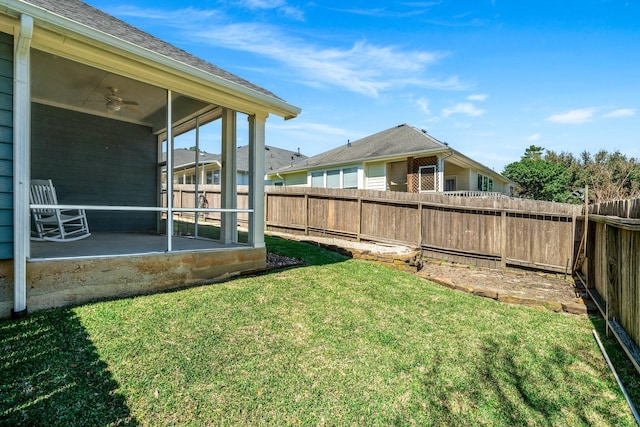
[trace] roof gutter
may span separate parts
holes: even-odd
[[[211,74],[189,65],[170,58],[98,30],[92,28],[28,3],[17,0],[0,0],[0,5],[4,6],[7,12],[13,11],[16,17],[22,14],[27,14],[40,21],[66,30],[133,54],[161,65],[184,73],[192,75],[249,98],[260,101],[261,105],[266,107],[273,113],[282,117],[286,120],[294,118],[301,112],[300,108],[279,99]]]

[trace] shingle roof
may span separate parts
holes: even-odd
[[[192,166],[195,162],[195,157],[196,153],[194,150],[186,149],[175,149],[173,152],[173,160],[174,168],[177,168],[190,165]],[[208,163],[220,160],[220,155],[204,152],[201,151],[198,157],[199,163]]]
[[[265,173],[271,173],[283,167],[302,164],[309,158],[301,153],[270,146],[265,146]],[[237,167],[239,171],[249,171],[249,153],[248,146],[246,145],[238,148],[236,153]]]
[[[279,100],[282,100],[271,92],[235,75],[143,31],[79,0],[22,0],[25,2],[81,24],[146,49],[153,52],[198,69],[207,73],[256,91]]]
[[[280,170],[287,172],[325,166],[343,164],[379,158],[386,158],[410,154],[443,150],[448,150],[447,145],[430,136],[425,132],[407,124],[397,126],[377,133],[309,158],[306,162],[298,166],[286,167]]]
[[[269,173],[286,166],[297,165],[303,163],[308,157],[300,153],[271,146],[265,146],[265,173]],[[195,151],[187,149],[175,149],[173,153],[174,168],[186,169],[194,167],[195,161]],[[236,167],[238,171],[245,172],[249,170],[249,147],[246,145],[237,148],[236,153]],[[221,155],[201,152],[199,156],[200,165],[214,162],[221,162]]]

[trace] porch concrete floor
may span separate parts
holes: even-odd
[[[167,239],[165,235],[161,235],[138,233],[93,233],[88,237],[81,240],[69,242],[45,242],[31,241],[31,260],[59,258],[89,257],[98,256],[114,256],[166,252],[167,246]],[[245,247],[243,244],[223,244],[217,241],[183,236],[173,236],[172,241],[172,251],[216,250]]]

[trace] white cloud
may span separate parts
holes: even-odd
[[[295,39],[284,34],[276,27],[254,23],[213,26],[196,34],[202,42],[231,49],[253,53],[278,62],[290,73],[294,73],[300,81],[310,85],[332,85],[376,98],[381,91],[395,87],[414,85],[444,89],[459,89],[461,85],[456,76],[445,80],[436,80],[417,76],[424,74],[426,67],[438,61],[445,54],[437,52],[417,51],[406,51],[394,46],[381,46],[362,41],[356,42],[350,48],[327,47],[317,46],[308,41]]]
[[[597,111],[597,108],[589,107],[591,108],[586,108],[567,111],[567,112],[555,114],[547,118],[546,120],[554,123],[567,124],[580,124],[590,122]]]
[[[431,111],[429,107],[429,103],[428,99],[424,98],[421,98],[416,101],[416,104],[419,106],[423,113],[427,114],[425,115],[430,115]]]
[[[603,115],[603,117],[608,118],[620,118],[631,117],[635,115],[637,110],[629,108],[625,108],[627,109],[619,109],[615,110]]]
[[[229,23],[223,12],[210,10],[186,9],[177,10],[143,9],[128,6],[109,10],[117,16],[127,16],[152,20],[152,24],[165,25],[181,32],[174,35],[186,43],[197,43],[254,54],[262,58],[275,62],[276,66],[264,71],[281,75],[289,74],[295,77],[300,83],[316,87],[331,86],[377,98],[382,91],[409,86],[445,90],[459,90],[465,88],[456,75],[440,79],[430,77],[427,73],[427,68],[447,56],[447,52],[418,50],[407,50],[400,46],[372,44],[364,40],[354,42],[347,46],[326,46],[307,38],[295,37],[276,26],[257,22]],[[286,0],[243,0],[242,5],[248,8],[279,8],[283,14],[288,6]]]
[[[539,133],[536,133],[531,135],[526,139],[529,141],[534,142],[540,140],[541,136]]]
[[[243,0],[239,3],[246,8],[252,10],[271,9],[276,10],[280,13],[292,19],[299,21],[304,21],[305,16],[303,11],[296,7],[288,5],[286,1],[282,0]]]
[[[299,120],[291,122],[274,122],[269,125],[269,129],[277,129],[281,131],[295,133],[297,134],[301,132],[306,135],[317,135],[319,134],[337,136],[344,136],[348,134],[347,130],[333,126],[321,123],[300,122]]]
[[[472,94],[467,97],[467,100],[473,101],[477,101],[481,102],[485,101],[488,97],[488,95],[486,94]]]
[[[182,9],[170,10],[146,8],[142,8],[126,5],[107,8],[106,11],[111,14],[120,17],[128,17],[146,19],[172,26],[180,22],[186,22],[192,25],[203,21],[222,16],[221,12],[217,10],[205,9],[198,9],[190,7]]]
[[[486,111],[476,107],[471,103],[459,103],[454,106],[450,108],[446,108],[442,110],[444,117],[448,117],[453,114],[464,114],[473,117],[483,115]]]

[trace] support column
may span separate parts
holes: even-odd
[[[29,200],[30,178],[30,153],[31,105],[30,48],[33,31],[33,18],[26,15],[21,15],[20,29],[14,45],[14,80],[13,121],[13,167],[14,181],[13,188],[14,228],[14,301],[11,316],[15,318],[27,316],[26,267],[26,261],[30,254],[30,233]]]
[[[236,177],[237,173],[236,158],[236,132],[237,124],[236,113],[234,110],[223,108],[222,113],[222,139],[221,156],[222,160],[221,169],[221,209],[237,209],[237,186]],[[237,243],[237,213],[233,212],[223,212],[221,215],[221,228],[220,239],[223,244],[228,244]]]
[[[444,192],[444,165],[445,161],[442,157],[438,157],[437,164],[437,173],[438,185],[437,183],[438,188],[437,191],[440,192]]]
[[[174,226],[173,225],[173,205],[174,201],[173,186],[174,162],[173,156],[174,146],[172,127],[172,91],[167,89],[167,122],[166,126],[167,144],[167,187],[167,225],[166,229],[167,237],[167,252],[172,252],[172,242]]]
[[[249,194],[249,208],[253,210],[249,215],[249,246],[256,248],[261,248],[265,246],[264,235],[264,221],[265,215],[263,202],[264,198],[265,152],[265,126],[267,115],[254,115],[248,117],[249,123],[249,169],[250,173]]]

